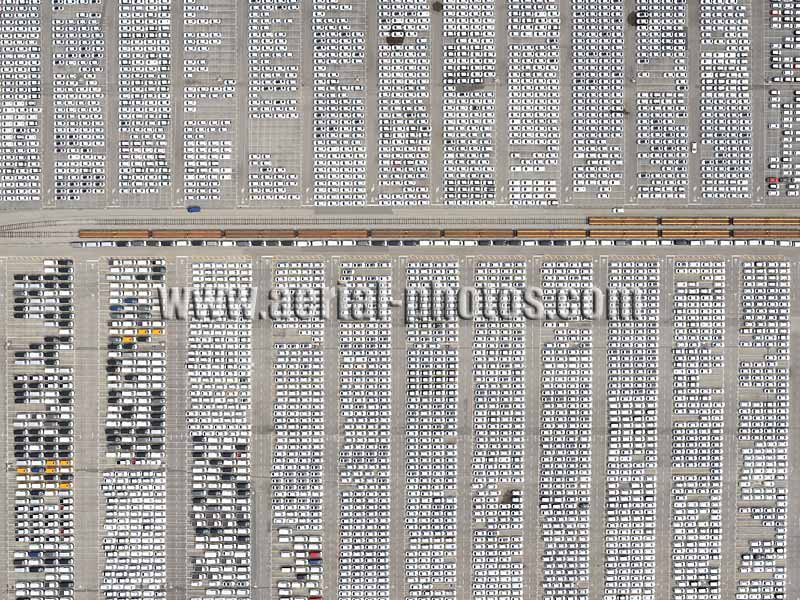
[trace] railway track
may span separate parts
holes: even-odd
[[[17,237],[76,237],[79,232],[95,226],[96,230],[111,231],[120,228],[120,233],[136,229],[151,231],[161,228],[166,236],[172,227],[174,231],[205,231],[225,229],[232,232],[238,227],[279,227],[300,232],[298,237],[315,237],[324,232],[331,237],[339,237],[348,232],[363,231],[352,227],[367,225],[364,229],[382,233],[377,237],[390,237],[392,229],[380,229],[380,225],[407,226],[395,229],[400,237],[414,237],[414,233],[436,230],[451,231],[456,238],[459,233],[469,232],[465,237],[509,237],[499,225],[510,224],[520,227],[519,220],[504,218],[450,218],[406,217],[402,218],[369,216],[343,217],[216,217],[205,216],[188,218],[178,217],[114,217],[91,219],[38,220],[4,225],[0,225],[0,237],[8,238]],[[565,216],[561,217],[532,217],[529,222],[546,227],[521,229],[539,235],[542,231],[559,232],[554,238],[572,237],[577,227],[589,225],[598,237],[615,233],[621,238],[631,238],[646,228],[658,233],[664,227],[675,226],[682,231],[695,232],[694,237],[720,235],[725,230],[709,229],[718,226],[725,226],[733,231],[761,226],[764,234],[773,237],[788,237],[781,232],[783,228],[800,225],[800,218],[784,217],[596,217]],[[247,233],[247,229],[239,229],[233,237],[244,237]],[[422,237],[436,237],[428,234]]]
[[[725,239],[800,239],[800,229],[781,229],[685,228],[616,229],[603,228],[549,229],[501,229],[495,228],[461,229],[450,228],[427,230],[398,229],[396,237],[388,230],[298,228],[272,229],[80,229],[79,238],[85,240],[216,240],[224,238],[228,240],[265,239],[270,240],[314,240],[337,239],[351,240],[374,239],[418,239],[485,240],[522,239],[557,240],[582,240],[587,239],[610,240],[631,240],[660,239],[682,240]],[[7,232],[12,236],[20,232]]]
[[[13,231],[20,230],[43,227],[58,227],[66,224],[66,222],[57,220],[45,220],[43,221],[34,221],[17,223],[5,225],[0,225],[0,231]],[[82,222],[77,220],[75,222],[76,225]]]
[[[0,230],[0,238],[10,239],[11,238],[50,238],[75,239],[76,235],[74,232],[56,231],[10,231]]]
[[[442,218],[418,217],[389,217],[371,216],[369,217],[273,217],[269,218],[241,217],[224,218],[202,217],[185,219],[181,218],[114,218],[93,220],[98,225],[120,226],[129,225],[178,226],[253,225],[263,226],[274,225],[295,225],[346,226],[355,224],[362,225],[430,225],[453,224],[488,225],[517,225],[521,219],[505,218],[462,218],[446,217]],[[585,224],[585,217],[575,217],[534,217],[522,220],[526,222],[556,225],[564,225]]]
[[[172,217],[117,217],[80,219],[76,218],[63,219],[39,220],[0,225],[0,234],[7,232],[46,229],[48,233],[54,228],[72,228],[70,232],[77,232],[77,229],[96,226],[97,228],[132,227],[178,227],[257,226],[261,227],[278,226],[293,226],[346,227],[355,225],[388,226],[408,225],[412,226],[471,225],[518,225],[520,220],[511,218],[425,217],[383,217],[379,216],[331,217],[320,216],[306,217],[209,217],[188,218]],[[533,217],[523,220],[525,223],[555,226],[564,225],[582,225],[587,220],[583,217]]]

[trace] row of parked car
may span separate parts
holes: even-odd
[[[474,206],[494,203],[497,189],[495,170],[496,152],[495,142],[496,130],[496,93],[495,2],[486,0],[450,0],[444,4],[442,23],[444,40],[442,49],[443,105],[443,173],[442,202],[452,206]]]
[[[105,94],[105,37],[101,20],[103,14],[71,6],[72,2],[64,0],[53,0],[52,36],[54,147],[54,192],[56,202],[75,201],[105,192],[106,175]]]
[[[724,389],[724,366],[726,291],[726,265],[722,260],[677,260],[673,264],[672,414],[671,450],[672,594],[678,600],[720,599],[722,547],[723,423],[725,402]]]
[[[264,119],[299,120],[299,90],[301,68],[302,36],[299,0],[277,3],[273,0],[254,0],[248,3],[248,100],[249,118],[256,120]]]
[[[322,531],[323,527],[323,458],[325,450],[325,322],[318,309],[318,302],[313,303],[316,308],[301,306],[298,290],[321,290],[326,280],[326,263],[318,260],[301,261],[277,260],[273,264],[273,288],[283,290],[288,294],[282,318],[272,320],[274,401],[272,419],[274,430],[271,478],[273,564],[279,597],[299,596],[311,600],[321,600],[323,581]],[[361,571],[365,568],[364,561],[352,567]]]
[[[102,545],[104,557],[101,586],[103,597],[108,600],[163,600],[166,596],[167,577],[166,558],[167,517],[166,510],[166,476],[164,470],[146,469],[114,469],[103,472],[101,486],[105,506]]]
[[[13,321],[7,324],[8,363],[13,392],[7,407],[13,434],[13,456],[14,482],[10,499],[13,506],[12,527],[8,540],[13,553],[10,578],[17,600],[45,598],[74,598],[74,572],[74,365],[73,262],[67,259],[47,259],[38,265],[32,264],[25,271],[13,274]]]
[[[3,75],[3,85],[0,91],[0,167],[0,192],[5,202],[26,202],[37,201],[41,198],[42,176],[41,154],[42,132],[40,105],[42,95],[40,38],[42,26],[39,3],[34,1],[5,0],[2,5],[7,24],[4,28],[3,60],[8,66]]]
[[[303,67],[303,23],[300,0],[277,2],[273,0],[253,0],[248,3],[248,83],[249,147],[248,200],[255,205],[299,205],[302,199],[300,173],[302,169],[304,121],[301,117],[301,75]]]
[[[312,22],[313,50],[313,156],[314,203],[319,206],[356,206],[366,203],[366,182],[367,147],[366,128],[366,39],[367,19],[365,2],[342,4],[328,0],[314,0],[313,6],[315,17]]]
[[[432,130],[430,118],[431,62],[431,26],[430,3],[426,0],[378,0],[378,7],[378,141],[378,204],[400,206],[427,204],[430,200],[430,171]]]
[[[592,289],[594,272],[592,260],[547,260],[542,262],[541,281],[545,310],[552,314],[575,315],[572,319],[544,320],[541,341],[541,389],[539,461],[539,528],[542,559],[540,582],[540,597],[546,600],[558,600],[564,597],[589,600],[589,523],[591,502],[593,402],[593,341],[592,323],[581,319],[580,300],[571,300],[559,291],[569,288],[583,290]]]
[[[233,187],[234,155],[234,123],[232,119],[218,118],[220,119],[185,119],[183,125],[184,147],[183,160],[184,182],[184,199],[187,204],[208,203],[219,206],[225,198],[230,198],[235,191]],[[219,99],[223,94],[221,88],[234,89],[233,80],[227,80],[219,86],[204,87],[200,95]]]
[[[170,48],[171,34],[171,0],[119,0],[119,43],[119,189],[120,193],[137,197],[162,194],[171,182],[170,159],[172,128],[171,71],[173,67]]]
[[[800,37],[797,30],[797,16],[800,12],[800,0],[772,0],[768,3],[769,13],[769,26],[765,33],[765,40],[769,50],[769,61],[765,68],[769,91],[767,99],[766,114],[767,127],[766,138],[766,171],[767,197],[796,198],[800,196],[800,169],[795,154],[800,148],[797,130],[800,124],[800,90],[795,89],[800,80]]]
[[[301,202],[299,168],[301,152],[294,142],[283,138],[284,146],[275,152],[254,152],[249,155],[248,199],[254,203],[287,204],[297,204]],[[284,165],[289,161],[289,156],[295,168],[290,168]],[[294,143],[294,148],[289,147]]]
[[[104,559],[101,587],[107,599],[163,598],[166,592],[166,484],[164,470],[166,463],[165,448],[166,426],[166,379],[165,324],[161,319],[157,289],[166,283],[166,261],[162,258],[110,258],[107,264],[105,289],[108,302],[106,328],[108,337],[106,369],[105,460],[113,462],[115,468],[103,471],[101,484],[105,505],[102,546]]]
[[[637,198],[644,201],[654,200],[661,204],[668,202],[686,200],[688,196],[688,162],[689,154],[688,109],[689,75],[688,70],[687,3],[667,3],[660,0],[641,0],[637,2],[636,23],[636,80]]]
[[[509,175],[507,193],[509,204],[519,206],[557,206],[560,195],[561,172],[560,79],[561,74],[560,23],[558,6],[542,4],[537,12],[543,15],[529,24],[509,25],[509,36],[531,37],[523,42],[510,44],[508,50],[508,111]]]
[[[526,287],[527,269],[524,260],[499,260],[477,261],[474,272],[475,286],[482,291],[481,304],[492,307],[488,313],[481,310],[474,326],[474,340],[472,346],[473,405],[472,414],[472,543],[471,547],[472,567],[471,598],[484,600],[504,598],[521,598],[523,593],[523,498],[522,487],[525,481],[524,457],[526,430],[526,322],[520,310],[512,321],[500,318],[500,302],[507,310],[519,309],[522,290]],[[514,288],[520,292],[516,298],[499,293],[501,289]]]
[[[107,409],[105,421],[106,457],[117,464],[127,466],[140,465],[163,467],[165,463],[164,451],[166,388],[165,322],[161,320],[159,305],[158,288],[165,285],[165,259],[140,258],[136,259],[109,259],[106,277],[108,293],[108,339],[106,373],[107,395]]]
[[[237,134],[235,115],[237,109],[237,79],[233,78],[240,60],[238,49],[237,10],[235,5],[219,0],[189,0],[183,8],[183,78],[185,83],[182,92],[184,120],[182,124],[183,138],[182,164],[184,177],[183,188],[184,200],[187,205],[206,203],[217,206],[238,195],[234,179],[235,138]]]
[[[458,487],[457,446],[459,403],[459,375],[458,360],[459,328],[455,313],[455,299],[437,295],[432,303],[422,302],[410,321],[407,331],[406,354],[407,361],[405,438],[406,442],[405,475],[406,491],[404,525],[406,533],[404,559],[405,595],[406,600],[428,600],[432,597],[455,599],[459,597],[456,585],[456,559]],[[460,266],[458,261],[415,261],[408,262],[405,273],[407,288],[411,290],[427,290],[434,281],[445,287],[457,288],[460,280]],[[450,317],[431,318],[436,314]]]
[[[765,172],[766,194],[768,198],[800,198],[800,170],[794,155],[800,148],[800,134],[797,129],[800,125],[800,95],[800,91],[789,88],[774,88],[769,90],[766,106],[767,129],[766,134],[766,146],[767,162]]]
[[[509,0],[507,13],[508,55],[508,76],[507,91],[508,113],[508,180],[506,194],[509,204],[519,206],[553,206],[559,203],[561,180],[561,57],[561,13],[559,4],[545,1]]]
[[[790,84],[800,82],[800,55],[796,37],[797,11],[800,5],[796,0],[771,0],[768,4],[768,26],[765,32],[765,40],[769,45],[769,61],[767,73],[767,80],[773,84]],[[790,90],[793,86],[787,86]]]
[[[392,503],[392,474],[391,470],[392,428],[392,367],[393,361],[392,322],[389,304],[392,288],[392,261],[388,260],[344,261],[339,264],[338,283],[346,289],[360,295],[364,289],[371,291],[363,300],[373,318],[362,320],[341,320],[338,326],[339,374],[339,423],[342,439],[339,445],[339,529],[338,598],[358,600],[363,598],[388,599],[390,595],[390,566],[389,553],[391,545],[390,518]]]
[[[700,194],[702,199],[717,200],[749,200],[752,192],[753,120],[751,97],[751,41],[750,37],[751,21],[749,4],[746,0],[724,3],[709,0],[700,3],[700,72],[701,150],[700,163],[701,185]]]
[[[763,600],[786,597],[786,586],[790,576],[792,560],[787,553],[788,537],[788,484],[790,473],[788,445],[792,428],[790,421],[790,336],[792,285],[792,264],[784,259],[746,260],[741,264],[740,307],[742,321],[738,334],[739,363],[738,367],[737,488],[737,561],[738,573],[736,600]]]
[[[571,0],[572,44],[572,112],[571,127],[573,146],[572,189],[574,196],[581,199],[617,200],[624,197],[624,88],[625,81],[624,30],[625,9],[623,4],[614,0],[591,1],[583,0]]]
[[[244,317],[234,300],[235,293],[241,302],[248,302],[253,285],[253,267],[251,261],[191,262],[191,286],[198,290],[230,290],[228,298],[207,293],[195,299],[195,311],[188,323],[187,350],[185,369],[188,406],[186,421],[190,444],[191,494],[189,516],[191,531],[189,578],[189,597],[193,600],[221,597],[251,598],[251,426],[252,320]]]
[[[608,261],[607,277],[609,294],[634,289],[640,290],[636,319],[625,305],[625,297],[620,298],[620,312],[609,316],[607,342],[607,381],[606,416],[607,434],[606,469],[604,598],[622,597],[654,598],[656,589],[656,521],[657,411],[659,396],[659,353],[660,285],[661,272],[659,262],[654,260]]]

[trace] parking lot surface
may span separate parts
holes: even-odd
[[[468,213],[484,208],[537,210],[558,207],[665,207],[794,206],[799,195],[797,113],[800,84],[795,2],[670,2],[661,0],[405,1],[257,0],[234,5],[220,0],[67,1],[3,0],[4,59],[0,183],[0,208],[317,208],[351,212],[365,206],[403,213],[445,205]]]
[[[167,248],[76,248],[53,243],[48,249],[5,242],[10,256],[0,260],[2,327],[6,340],[6,424],[2,432],[6,456],[3,584],[8,597],[25,598],[490,598],[736,598],[742,600],[797,597],[800,584],[791,566],[800,558],[800,500],[797,381],[789,360],[800,349],[794,281],[800,277],[800,247],[781,245],[583,246],[360,246],[345,244],[308,246]],[[237,296],[236,312],[225,312],[226,300],[209,292],[188,320],[164,319],[158,309],[159,285],[252,291],[258,307],[269,305],[269,289],[340,286],[356,305],[376,311],[373,321],[276,312],[272,320],[246,320],[240,309],[249,296]],[[591,286],[613,290],[642,289],[642,311],[635,321],[612,311],[607,319],[589,319],[578,301],[557,291]],[[402,307],[405,290],[425,298],[431,281],[486,290],[483,302],[496,308],[469,321],[453,318],[456,298],[431,294],[432,303],[415,303],[409,323]],[[516,302],[509,290],[542,287],[545,308],[568,316],[544,321],[500,317]]]

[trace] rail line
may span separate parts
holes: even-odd
[[[110,218],[96,220],[103,225],[96,228],[80,228],[86,221],[68,220],[76,228],[71,232],[53,230],[67,224],[66,220],[44,220],[0,226],[0,238],[29,237],[74,237],[76,231],[80,239],[278,239],[370,239],[385,240],[434,239],[438,238],[487,240],[516,238],[565,240],[574,239],[693,239],[742,238],[789,239],[799,238],[800,217],[615,217],[560,217],[549,219],[554,226],[537,228],[461,227],[442,227],[442,220],[435,220],[440,227],[354,228],[353,224],[362,222],[374,224],[376,220],[370,217],[321,219],[278,217],[274,219],[254,218],[156,218]],[[390,221],[394,226],[403,223],[430,223],[433,219],[421,217]],[[309,221],[318,224],[323,220],[350,227],[304,227],[302,222]],[[285,221],[290,227],[274,227],[275,223]],[[478,219],[496,224],[496,219]],[[273,227],[263,229],[264,223]],[[246,227],[258,224],[263,227]],[[575,222],[584,227],[574,227]]]
[[[533,216],[526,219],[513,218],[465,217],[398,217],[372,215],[345,217],[309,216],[241,217],[104,217],[93,219],[82,219],[78,218],[39,220],[0,225],[0,232],[61,227],[68,225],[80,227],[91,223],[102,229],[107,227],[154,228],[179,226],[186,227],[255,226],[268,227],[278,225],[288,225],[295,229],[298,225],[320,226],[351,226],[355,224],[368,225],[375,228],[379,225],[393,226],[410,225],[460,226],[465,225],[515,225],[520,228],[520,222],[532,225],[588,225],[594,227],[700,227],[731,226],[800,227],[800,217],[720,217],[594,216],[588,217],[574,216],[552,217]]]
[[[155,226],[224,225],[241,226],[267,226],[279,224],[292,225],[335,225],[346,226],[355,224],[368,225],[439,225],[446,223],[472,225],[512,225],[521,222],[520,218],[434,217],[394,217],[375,215],[373,216],[333,217],[318,216],[308,217],[283,217],[279,216],[267,218],[247,217],[230,217],[216,218],[212,217],[182,218],[103,218],[94,220],[98,225],[119,226],[132,225]],[[586,224],[586,217],[531,217],[522,221],[554,225]]]
[[[81,229],[78,238],[85,240],[131,240],[230,239],[312,240],[331,239],[348,240],[371,239],[379,240],[438,239],[490,240],[517,239],[563,240],[578,239],[644,240],[655,239],[690,240],[715,239],[800,239],[800,229],[702,229],[698,228],[600,229],[434,229],[418,230],[340,229],[183,229]]]

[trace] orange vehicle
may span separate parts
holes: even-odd
[[[114,230],[97,230],[85,229],[79,231],[78,235],[80,239],[97,239],[101,240],[122,239],[146,239],[151,236],[149,230],[129,230],[124,229]]]
[[[726,226],[731,224],[731,217],[661,217],[661,224],[664,226]]]
[[[588,224],[594,226],[658,226],[658,217],[588,217]]]

